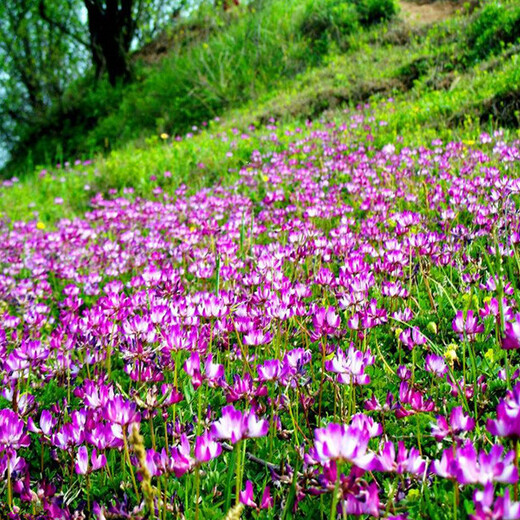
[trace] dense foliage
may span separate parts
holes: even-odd
[[[40,14],[39,4],[38,0],[26,0],[0,4],[0,59],[2,63],[2,72],[0,76],[0,117],[0,136],[5,146],[11,147],[21,135],[21,131],[30,123],[44,118],[51,103],[61,98],[70,81],[78,78],[86,57],[82,47],[77,44],[76,32],[79,28],[80,7],[78,2],[68,2],[57,0],[47,14],[51,15],[57,10],[68,20],[70,34],[64,35],[58,26],[46,22]]]
[[[348,46],[346,38],[360,30],[359,8],[350,2],[323,0],[256,0],[242,3],[228,10],[215,7],[213,2],[195,2],[199,7],[187,18],[181,18],[161,35],[165,53],[149,56],[146,46],[132,58],[135,74],[131,84],[112,87],[106,79],[95,80],[93,72],[74,82],[58,102],[49,107],[45,118],[23,128],[20,141],[14,148],[11,169],[28,164],[29,169],[38,164],[46,164],[77,156],[91,157],[95,152],[105,152],[153,132],[181,134],[230,108],[235,108],[266,93],[311,67],[321,64],[327,51],[334,45],[344,48]]]
[[[98,81],[105,73],[113,89],[118,82],[130,81],[132,74],[130,51],[132,47],[141,46],[171,25],[173,21],[188,5],[192,8],[196,7],[197,1],[177,0],[169,2],[154,0],[17,0],[0,4],[0,59],[2,63],[2,72],[0,76],[0,136],[4,153],[14,151],[16,156],[32,153],[31,140],[41,137],[40,132],[52,129],[58,116],[61,120],[74,112],[66,98],[74,86],[88,72]],[[81,118],[73,118],[72,125],[85,125]],[[97,81],[92,84],[97,88]]]
[[[468,28],[468,38],[469,54],[476,59],[481,59],[485,58],[491,54],[495,54],[512,44],[519,44],[520,36],[520,6],[516,3],[504,4],[497,2],[492,2],[485,5],[482,10]]]

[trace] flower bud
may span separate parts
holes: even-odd
[[[427,327],[426,327],[429,332],[435,335],[438,333],[438,328],[436,323],[432,321],[430,321],[427,325]]]

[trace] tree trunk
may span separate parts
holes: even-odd
[[[135,22],[132,17],[132,0],[107,0],[103,2],[99,0],[84,0],[88,13],[88,21],[92,59],[98,77],[106,70],[111,85],[115,86],[119,80],[126,82],[131,79],[131,71],[129,59],[129,50],[135,29]]]

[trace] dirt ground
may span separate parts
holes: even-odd
[[[439,1],[427,2],[422,2],[400,1],[401,15],[404,21],[412,25],[426,25],[441,21],[453,15],[457,10],[461,9],[462,5],[460,2]]]

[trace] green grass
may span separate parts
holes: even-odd
[[[433,138],[474,140],[482,130],[490,131],[500,126],[515,135],[520,119],[515,107],[520,105],[518,90],[520,75],[518,51],[511,39],[484,59],[471,61],[466,43],[486,13],[487,5],[472,15],[462,13],[432,27],[410,30],[397,18],[353,32],[349,30],[327,43],[327,52],[311,62],[304,52],[312,42],[300,32],[293,35],[291,31],[309,18],[309,9],[316,9],[317,2],[306,2],[270,0],[261,11],[242,12],[220,33],[210,32],[202,39],[177,48],[178,52],[147,71],[144,79],[129,88],[112,112],[98,120],[82,139],[92,151],[93,163],[60,170],[47,166],[49,173],[41,177],[39,168],[30,167],[30,173],[18,170],[20,181],[12,187],[0,188],[0,212],[11,220],[36,218],[50,225],[61,217],[74,217],[88,210],[90,198],[96,193],[123,193],[132,187],[135,195],[147,197],[161,196],[158,187],[170,193],[183,183],[192,191],[236,179],[238,169],[248,164],[255,149],[267,153],[283,145],[284,133],[304,124],[306,120],[323,118],[341,123],[345,119],[344,108],[368,102],[377,116],[388,123],[374,132],[375,146],[394,142],[399,135],[407,144],[429,144]],[[180,128],[187,131],[200,120],[208,120],[209,124],[196,131],[194,136],[179,141],[160,138],[158,134]],[[277,119],[278,143],[269,139],[271,118]],[[99,151],[113,140],[115,149],[106,155]],[[96,96],[114,96],[113,92],[101,89]],[[93,95],[84,102],[94,109],[96,104]],[[280,16],[284,5],[295,16]],[[247,39],[257,34],[256,47]],[[63,198],[63,204],[54,204],[55,197]],[[251,63],[254,52],[258,53],[258,62]],[[221,114],[219,122],[212,119],[215,113]],[[507,3],[503,8],[509,14],[511,7]]]

